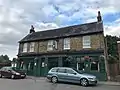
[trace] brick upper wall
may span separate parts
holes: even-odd
[[[104,38],[103,34],[96,34],[92,35],[88,35],[91,37],[91,48],[88,49],[90,50],[103,49],[104,47]],[[70,37],[70,50],[82,50],[83,49],[83,45],[82,36],[77,36],[75,37]],[[40,42],[35,42],[35,52],[38,53],[38,52],[42,53],[43,51],[43,53],[46,52],[47,52],[47,47],[48,41],[38,41]],[[54,50],[56,49],[52,50],[52,52],[57,51],[62,51],[63,49],[64,43],[63,45],[64,40],[63,42],[64,39],[59,39],[58,42],[58,49]]]

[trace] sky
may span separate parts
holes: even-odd
[[[0,0],[0,56],[1,54],[5,55],[6,54],[10,57],[11,61],[14,56],[15,58],[18,52],[18,41],[19,41],[25,36],[29,33],[30,26],[32,25],[35,27],[35,31],[41,31],[51,29],[68,26],[86,23],[97,21],[97,12],[100,10],[104,25],[104,34],[107,35],[105,34],[116,36],[120,36],[120,0]]]

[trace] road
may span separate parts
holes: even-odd
[[[0,90],[120,90],[120,86],[114,86],[106,85],[98,84],[97,86],[93,86],[83,87],[79,85],[73,84],[67,84],[69,83],[65,84],[66,83],[62,84],[64,83],[53,84],[43,79],[38,80],[30,79],[13,80],[9,79],[0,79]]]

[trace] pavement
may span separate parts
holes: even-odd
[[[120,82],[107,81],[98,81],[98,84],[107,85],[114,85],[117,86],[115,85],[120,86]],[[27,76],[27,79],[32,79],[37,81],[41,80],[45,80],[47,78],[45,77],[37,77],[31,76]]]
[[[108,81],[100,81],[97,83],[107,85],[116,85],[120,86],[120,82],[116,82]]]

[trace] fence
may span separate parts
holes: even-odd
[[[117,78],[120,74],[120,68],[119,63],[115,63],[113,64],[108,64],[108,66],[110,78],[111,81],[116,81],[116,76]]]

